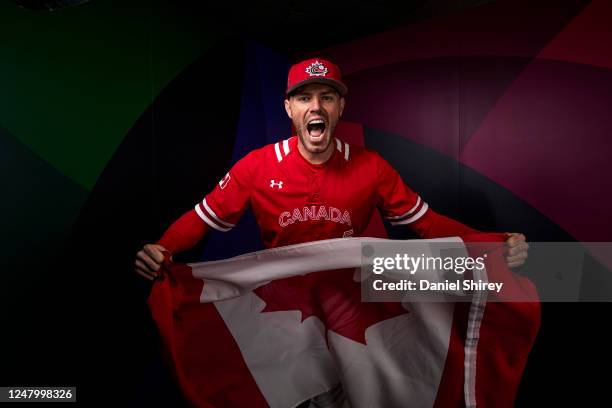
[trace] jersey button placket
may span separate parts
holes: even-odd
[[[310,178],[309,183],[309,203],[317,204],[321,202],[320,194],[321,176],[320,172],[314,172]]]

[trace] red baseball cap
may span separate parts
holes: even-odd
[[[292,65],[289,71],[287,85],[286,96],[300,87],[312,83],[318,83],[328,85],[335,88],[342,97],[347,93],[347,87],[342,81],[340,67],[327,60],[319,58],[314,58],[305,60]]]

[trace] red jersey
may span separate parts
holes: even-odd
[[[321,165],[310,164],[297,149],[298,139],[294,137],[253,151],[237,162],[211,193],[195,206],[195,210],[201,219],[212,228],[222,231],[228,231],[236,224],[246,208],[250,205],[260,228],[264,245],[268,248],[318,240],[361,235],[367,226],[375,208],[379,208],[383,216],[394,225],[414,223],[428,212],[428,205],[404,183],[399,175],[378,153],[334,139],[335,148],[329,160]]]

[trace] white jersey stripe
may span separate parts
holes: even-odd
[[[283,158],[280,151],[279,145],[278,141],[274,146],[276,155],[277,157],[278,162],[281,162]]]
[[[475,291],[473,295],[469,313],[467,333],[464,349],[464,396],[466,407],[477,407],[476,394],[477,352],[481,326],[487,302],[487,291]],[[488,282],[486,269],[479,270],[473,269],[474,279],[479,281]]]
[[[337,150],[341,152],[342,152],[342,145],[340,140],[336,138],[335,138]]]
[[[422,197],[418,196],[416,204],[409,210],[405,213],[401,215],[397,216],[384,217],[387,219],[390,220],[398,220],[404,218],[408,216],[416,210],[419,206],[421,202],[421,198]]]
[[[225,228],[217,225],[209,218],[205,215],[200,206],[200,202],[195,206],[195,210],[199,217],[207,224],[211,227],[215,229],[220,231],[225,232],[230,230],[230,228]]]
[[[426,212],[428,208],[428,204],[424,201],[423,206],[419,212],[413,216],[405,220],[395,222],[391,222],[391,225],[404,225],[412,223],[416,221],[422,217]]]
[[[207,203],[206,198],[204,198],[203,202],[202,202],[207,212],[212,216],[215,221],[222,225],[222,226],[231,228],[235,226],[235,225],[224,221],[218,217],[214,211],[209,207]]]
[[[283,142],[283,148],[285,156],[287,156],[289,153],[290,152],[288,139],[285,139]]]
[[[345,145],[345,152],[344,157],[347,162],[349,159],[349,147],[348,143],[345,142],[344,147]]]

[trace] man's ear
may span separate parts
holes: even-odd
[[[340,115],[341,117],[345,106],[345,99],[344,97],[340,97]]]
[[[292,119],[292,112],[289,99],[288,98],[284,100],[284,104],[286,112],[289,118]]]

